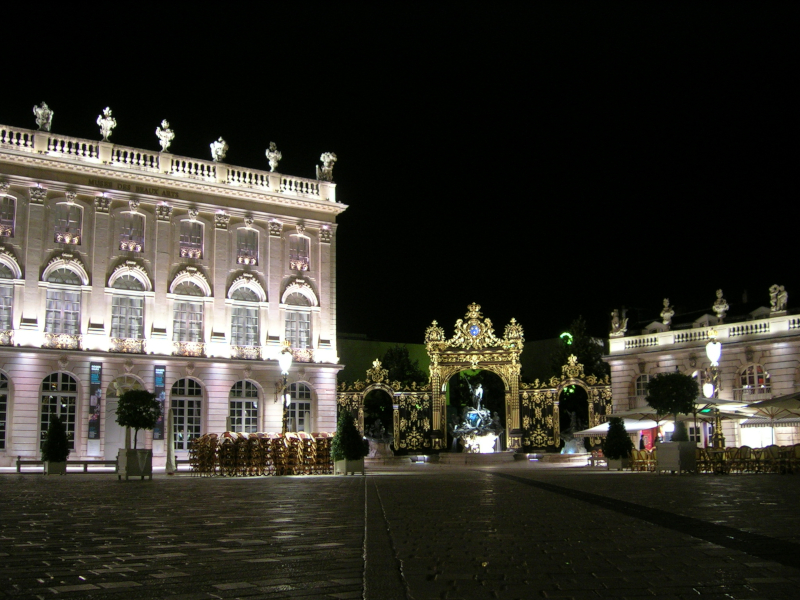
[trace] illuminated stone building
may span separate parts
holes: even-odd
[[[646,406],[647,384],[655,374],[677,371],[696,376],[701,390],[709,375],[710,361],[706,354],[705,346],[714,334],[722,346],[719,370],[719,398],[744,405],[800,391],[800,317],[786,308],[787,295],[781,286],[776,285],[763,295],[770,305],[760,307],[740,317],[727,316],[728,308],[720,290],[710,312],[687,324],[672,324],[674,310],[665,298],[660,321],[655,321],[639,332],[628,333],[616,310],[612,318],[612,332],[609,342],[609,354],[604,359],[610,364],[614,413]],[[759,447],[774,443],[781,445],[800,443],[800,432],[795,419],[782,419],[774,430],[767,418],[727,418],[722,423],[727,445]],[[690,437],[697,443],[711,445],[712,424],[701,420],[696,428],[689,422]],[[730,417],[736,405],[728,405]]]
[[[335,155],[324,153],[316,180],[293,177],[275,171],[281,156],[272,144],[266,155],[273,170],[263,171],[224,164],[226,145],[221,138],[211,146],[213,161],[182,157],[167,152],[173,133],[165,121],[158,129],[162,152],[120,146],[107,140],[115,123],[109,110],[98,118],[104,141],[77,139],[51,132],[47,106],[35,108],[39,131],[0,125],[0,465],[9,466],[17,456],[38,458],[42,436],[53,413],[65,419],[74,447],[71,458],[114,458],[125,438],[113,419],[117,396],[125,389],[138,386],[160,394],[174,415],[176,451],[179,459],[190,439],[205,432],[281,430],[282,413],[275,386],[281,378],[276,358],[286,340],[295,354],[289,377],[292,399],[290,428],[297,430],[331,430],[335,429],[337,365],[335,296],[336,216],[347,208],[336,201],[332,172]],[[162,423],[144,442],[153,447],[156,464],[163,464],[166,452]]]

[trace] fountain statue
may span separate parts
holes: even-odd
[[[474,386],[469,379],[464,377],[469,387],[472,405],[463,407],[461,414],[453,417],[449,425],[449,431],[454,440],[454,446],[459,443],[464,447],[464,451],[470,453],[492,453],[498,438],[503,432],[502,421],[497,412],[491,413],[485,406],[481,406],[484,394],[484,390],[481,383]]]

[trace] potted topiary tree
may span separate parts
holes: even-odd
[[[152,430],[155,426],[162,413],[161,405],[154,394],[145,390],[137,389],[126,390],[120,397],[118,401],[116,422],[120,425],[126,427],[126,448],[118,450],[118,477],[140,476],[143,480],[148,475],[152,480],[152,449],[137,449],[138,430]],[[129,429],[134,429],[134,449],[129,449]]]
[[[332,442],[331,452],[334,463],[334,474],[343,474],[354,473],[359,470],[364,476],[364,458],[368,452],[368,444],[358,430],[352,415],[348,410],[342,410],[338,418],[336,434]]]
[[[603,451],[609,469],[613,469],[620,470],[628,467],[630,455],[630,453],[634,446],[626,430],[623,419],[619,417],[610,417],[608,432],[602,444]]]
[[[647,388],[648,394],[646,399],[649,405],[656,410],[659,415],[671,414],[674,416],[675,428],[671,443],[657,443],[656,448],[657,471],[672,471],[677,473],[696,470],[696,443],[688,441],[685,425],[678,420],[679,414],[688,414],[694,411],[695,405],[699,392],[699,388],[696,381],[692,376],[677,372],[659,374],[650,380]]]
[[[42,459],[44,462],[44,470],[45,474],[57,474],[64,475],[66,472],[66,462],[70,452],[68,437],[65,425],[57,415],[51,413],[50,421],[42,447]]]

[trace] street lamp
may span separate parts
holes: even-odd
[[[285,436],[287,429],[288,410],[290,402],[290,395],[288,394],[287,381],[288,372],[292,362],[293,356],[291,348],[287,340],[278,358],[282,376],[282,384],[280,384],[280,389],[279,396],[281,400],[283,413],[282,424],[282,435]],[[276,403],[278,399],[276,396]]]
[[[711,330],[709,333],[710,340],[706,346],[706,353],[711,363],[708,371],[711,381],[706,381],[703,386],[704,397],[716,400],[719,396],[719,361],[721,357],[722,346],[716,339],[717,334],[715,330]],[[721,449],[725,447],[725,439],[723,434],[720,413],[718,408],[715,404],[715,409],[714,432],[712,436],[712,447]]]

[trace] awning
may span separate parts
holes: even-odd
[[[658,423],[653,420],[623,419],[627,433],[632,433],[650,429],[657,427]],[[586,437],[605,436],[608,432],[609,423],[607,422],[585,430],[579,431],[573,434],[574,437]]]
[[[796,427],[800,426],[800,417],[787,418],[774,420],[764,417],[752,417],[747,419],[740,424],[741,427],[774,427],[778,428],[783,427]]]

